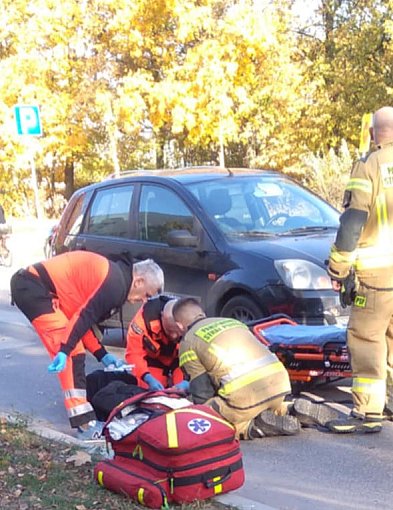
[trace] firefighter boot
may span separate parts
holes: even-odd
[[[317,404],[303,398],[297,398],[294,402],[291,412],[293,415],[297,417],[303,427],[319,425],[325,428],[328,422],[338,419],[339,413],[335,410],[323,404]]]
[[[249,432],[250,438],[266,437],[284,435],[296,435],[300,430],[300,424],[296,417],[288,415],[279,416],[270,410],[265,410],[260,413],[253,421],[250,427]]]
[[[385,407],[383,411],[383,419],[387,421],[393,421],[393,411],[391,411],[391,409],[386,406]]]
[[[355,432],[368,433],[374,433],[382,431],[382,416],[378,415],[367,415],[365,416],[360,414],[353,410],[350,415],[344,418],[331,421],[327,425],[330,431],[337,433],[351,433]]]

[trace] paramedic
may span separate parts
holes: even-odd
[[[176,302],[173,308],[173,316],[184,335],[180,343],[180,365],[190,380],[190,393],[195,404],[206,403],[224,418],[235,426],[237,436],[241,439],[252,439],[265,436],[296,434],[300,429],[300,424],[315,424],[324,426],[326,422],[337,417],[337,413],[327,406],[316,404],[304,399],[298,399],[294,402],[291,413],[295,415],[288,414],[288,403],[284,403],[284,399],[291,391],[289,376],[284,366],[273,353],[254,336],[245,324],[230,318],[207,318],[197,300],[193,298],[182,298]]]
[[[77,436],[81,439],[91,440],[99,437],[101,433],[100,424],[96,422],[93,408],[86,398],[85,357],[85,348],[107,367],[112,365],[119,366],[124,362],[107,352],[93,332],[98,330],[96,324],[107,318],[120,309],[125,302],[144,302],[150,297],[162,291],[164,278],[161,268],[150,259],[133,264],[129,258],[120,256],[115,262],[95,253],[84,251],[75,251],[65,253],[18,271],[11,277],[11,295],[14,302],[32,323],[52,360],[47,370],[57,373],[64,393],[64,401],[71,427],[77,429]]]
[[[180,336],[180,331],[173,318],[172,311],[176,298],[161,295],[147,301],[138,311],[129,326],[127,334],[127,341],[125,355],[126,363],[132,366],[132,374],[122,371],[106,372],[102,370],[96,370],[87,375],[87,399],[96,407],[100,396],[103,395],[102,389],[106,388],[105,393],[110,401],[110,391],[119,392],[125,396],[128,391],[133,392],[132,388],[127,389],[121,384],[110,384],[116,381],[129,385],[136,385],[144,389],[157,391],[174,386],[175,388],[188,392],[189,382],[184,380],[183,371],[179,368],[178,343]],[[118,404],[117,395],[113,395],[113,407]],[[94,397],[100,392],[98,397]],[[101,411],[102,406],[99,401]]]
[[[332,279],[334,290],[344,291],[352,267],[356,275],[357,285],[348,325],[348,348],[351,356],[353,409],[349,417],[329,424],[330,430],[337,433],[360,432],[379,432],[382,428],[382,421],[385,402],[388,411],[393,411],[393,400],[386,402],[386,383],[392,380],[393,362],[393,107],[384,107],[375,112],[373,120],[372,136],[377,149],[354,164],[349,181],[345,189],[343,205],[345,209],[340,218],[340,226],[330,253],[328,273]]]
[[[161,295],[147,302],[137,313],[130,324],[128,330],[125,357],[127,363],[135,365],[132,372],[137,379],[139,387],[154,390],[160,390],[174,386],[179,389],[188,390],[188,382],[183,380],[183,373],[179,366],[179,359],[178,355],[180,331],[173,317],[172,312],[176,299],[168,296]]]

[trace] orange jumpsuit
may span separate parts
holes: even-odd
[[[11,279],[11,290],[12,300],[32,323],[50,356],[52,358],[60,351],[68,355],[66,368],[58,375],[64,395],[64,400],[71,427],[77,427],[95,418],[93,409],[86,397],[85,349],[92,353],[99,362],[107,352],[94,335],[91,328],[118,310],[126,300],[132,281],[132,265],[130,261],[122,261],[112,262],[100,255],[84,251],[74,251],[65,253],[16,272]]]
[[[161,382],[164,387],[169,387],[183,381],[183,371],[179,368],[178,351],[178,343],[168,339],[164,331],[161,321],[161,313],[166,303],[170,299],[166,296],[159,296],[159,297],[149,300],[137,313],[130,324],[127,334],[127,341],[125,357],[126,362],[135,366],[132,373],[138,379],[138,385],[144,388],[148,388],[148,386],[143,380],[143,376],[148,373]]]

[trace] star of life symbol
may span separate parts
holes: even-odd
[[[189,421],[187,425],[188,427],[191,431],[192,432],[196,434],[203,434],[207,432],[211,427],[211,422],[205,419],[201,418],[194,418],[193,420]]]

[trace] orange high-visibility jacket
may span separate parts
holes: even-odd
[[[183,374],[178,365],[178,343],[170,340],[165,333],[161,321],[161,313],[166,303],[170,298],[167,296],[159,296],[159,297],[149,300],[137,313],[130,324],[127,335],[127,343],[125,357],[127,363],[134,365],[133,374],[138,380],[139,385],[144,386],[142,377],[149,372],[156,378],[166,387],[170,377],[174,385],[183,380]]]
[[[110,316],[122,306],[126,300],[132,281],[132,265],[129,261],[123,260],[113,262],[98,254],[85,251],[75,251],[62,254],[29,267],[28,270],[39,277],[46,287],[51,291],[61,310],[69,319],[64,339],[60,351],[69,355],[79,341],[93,325],[98,323]],[[100,359],[96,352],[102,345],[90,334],[91,342],[96,341],[95,345],[85,345],[86,348]],[[40,315],[46,311],[39,311],[39,303],[32,302],[30,307],[37,308],[36,315]],[[33,309],[29,315],[34,315]],[[102,355],[106,354],[104,349]]]

